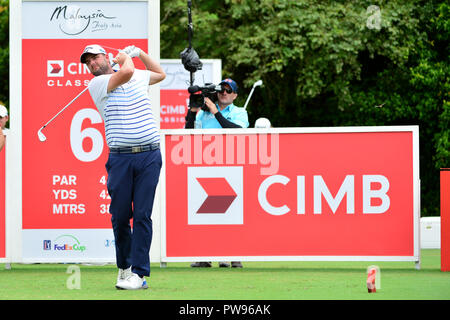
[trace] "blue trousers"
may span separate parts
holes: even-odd
[[[132,266],[132,271],[140,276],[150,276],[150,261],[149,254],[153,233],[151,217],[155,193],[159,178],[162,162],[160,150],[155,150],[137,153],[110,153],[105,166],[108,174],[107,187],[111,200],[110,209],[112,225],[115,239],[116,263],[118,268],[125,269]],[[130,219],[133,218],[133,227],[131,230]]]

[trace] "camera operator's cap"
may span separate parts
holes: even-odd
[[[233,92],[237,93],[238,91],[238,86],[236,82],[230,78],[225,78],[227,79],[222,80],[219,85],[224,84],[228,84],[231,88],[233,91]]]
[[[101,53],[106,55],[106,51],[101,46],[94,44],[92,45],[90,45],[86,46],[82,53],[80,57],[80,61],[83,63],[85,63],[85,59],[87,54],[99,54]]]
[[[1,105],[0,106],[0,117],[2,117],[2,118],[6,116],[8,116],[8,111],[5,106]]]

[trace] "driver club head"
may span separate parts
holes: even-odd
[[[44,128],[42,128],[38,130],[38,137],[41,142],[47,141],[46,140],[46,136],[42,133],[42,129]]]
[[[262,80],[259,80],[255,82],[253,86],[253,87],[260,86],[263,84]]]

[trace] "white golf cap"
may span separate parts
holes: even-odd
[[[266,118],[258,118],[255,122],[255,128],[270,128],[271,126],[271,122]]]
[[[80,61],[83,63],[85,63],[85,58],[88,53],[93,54],[105,54],[106,56],[106,52],[105,49],[98,45],[94,44],[92,45],[88,45],[84,48],[83,52],[80,57]]]
[[[3,117],[8,116],[8,111],[5,106],[1,105],[0,106],[0,117]]]

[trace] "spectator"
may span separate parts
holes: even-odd
[[[238,87],[235,81],[229,78],[226,78],[220,84],[222,90],[218,94],[218,100],[216,104],[212,102],[209,98],[205,97],[205,104],[209,111],[200,110],[197,108],[191,107],[188,111],[186,118],[186,123],[185,128],[194,128],[194,123],[199,122],[202,129],[217,128],[247,128],[249,125],[247,112],[244,108],[238,107],[233,104],[238,95]]]

